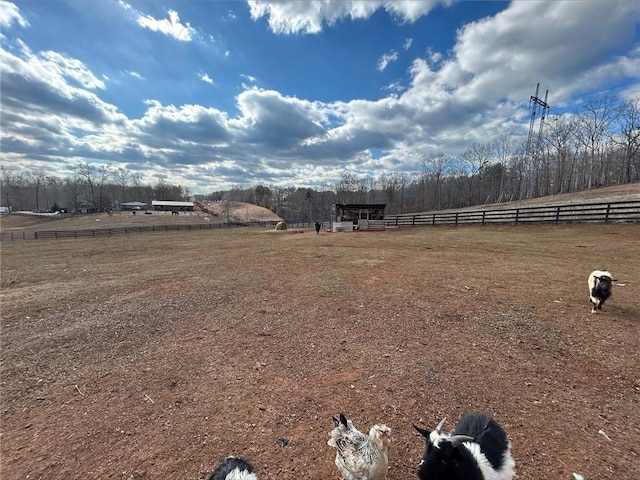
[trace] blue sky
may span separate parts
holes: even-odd
[[[41,171],[48,175],[69,176],[70,166],[81,162],[127,169],[151,184],[161,181],[184,185],[197,194],[241,185],[313,186],[336,183],[345,171],[357,176],[378,177],[385,174],[418,172],[422,160],[436,154],[458,155],[474,143],[489,143],[506,133],[519,137],[528,133],[529,99],[540,82],[540,97],[548,89],[551,114],[571,114],[605,95],[625,100],[640,97],[640,4],[630,0],[538,0],[509,2],[414,0],[394,1],[358,0],[316,1],[38,1],[12,2],[0,0],[0,39],[1,159],[3,168],[24,172]]]

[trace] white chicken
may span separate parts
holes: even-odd
[[[337,420],[333,416],[334,428],[329,434],[328,445],[337,449],[335,462],[344,480],[385,480],[388,468],[388,448],[391,441],[391,429],[383,424],[376,424],[370,430],[368,436],[357,430],[342,412]]]

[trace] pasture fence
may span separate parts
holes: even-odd
[[[466,225],[483,225],[511,224],[516,225],[540,223],[552,224],[598,222],[606,223],[621,222],[640,222],[640,200],[569,204],[563,204],[529,207],[507,208],[503,209],[497,208],[475,210],[391,215],[385,216],[385,227],[407,227],[449,225],[461,226]]]
[[[603,223],[624,222],[640,222],[640,200],[629,200],[592,203],[564,204],[530,207],[480,209],[476,210],[387,215],[384,222],[386,227],[394,228],[407,227],[450,225],[458,226],[471,225],[490,225],[509,224],[518,225],[544,223],[549,224],[599,222]],[[273,229],[278,221],[263,221],[253,220],[245,222],[224,222],[199,224],[149,225],[76,230],[59,230],[26,232],[18,231],[0,232],[0,241],[102,237],[149,232],[182,232],[253,226]],[[288,228],[312,228],[311,222],[287,222]]]
[[[226,228],[255,226],[268,227],[274,228],[276,221],[263,222],[265,221],[249,221],[247,222],[233,222],[198,224],[151,225],[118,227],[94,229],[70,230],[60,230],[25,232],[14,231],[0,233],[0,241],[51,239],[80,238],[95,237],[107,237],[124,234],[131,234],[149,232],[155,232],[159,233],[172,231],[183,232],[218,229]]]

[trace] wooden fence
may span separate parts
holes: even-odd
[[[177,225],[157,225],[137,226],[119,227],[95,229],[73,230],[42,231],[30,232],[0,232],[0,239],[2,241],[41,239],[55,239],[74,238],[97,237],[107,237],[116,235],[149,232],[192,231],[218,229],[236,227],[257,226],[274,228],[276,222],[266,222],[250,221],[252,222],[234,223],[189,224]]]
[[[607,223],[616,222],[640,222],[640,200],[577,204],[552,205],[546,206],[480,210],[449,212],[436,212],[413,214],[389,215],[385,217],[385,225],[393,227],[416,226],[455,225],[482,225],[511,224],[515,225],[539,223],[568,223],[601,222]]]
[[[437,212],[395,215],[388,215],[385,219],[385,227],[406,227],[448,225],[486,225],[509,224],[515,225],[541,223],[573,223],[596,222],[608,223],[617,222],[640,222],[640,200],[577,204],[551,205],[547,206],[448,212]],[[274,228],[276,221],[253,221],[240,223],[218,223],[204,224],[131,226],[127,227],[60,231],[16,232],[0,232],[0,241],[39,239],[53,239],[95,237],[106,237],[115,235],[151,232],[190,231],[249,226],[256,226],[266,228]],[[311,228],[311,222],[287,222],[288,228]]]

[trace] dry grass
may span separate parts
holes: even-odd
[[[569,479],[574,471],[590,479],[632,479],[637,473],[639,442],[640,259],[637,254],[640,225],[575,225],[565,226],[430,228],[367,233],[273,235],[260,228],[136,235],[94,239],[12,242],[1,244],[2,351],[1,376],[2,417],[2,478],[200,478],[227,454],[245,455],[254,462],[262,479],[337,479],[332,450],[325,444],[333,415],[343,410],[363,429],[380,420],[393,427],[389,480],[412,478],[424,444],[411,428],[412,421],[431,428],[445,415],[454,423],[466,409],[479,409],[496,416],[511,437],[520,480]],[[621,283],[600,315],[589,315],[586,280],[592,268],[609,268]]]

